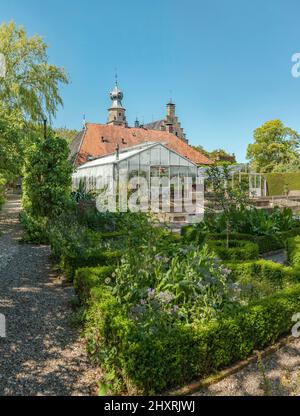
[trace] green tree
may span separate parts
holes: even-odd
[[[23,148],[22,144],[23,144],[24,135],[23,133],[24,125],[19,111],[8,112],[3,110],[2,106],[0,104],[0,174],[6,177],[8,180],[19,174],[22,164]]]
[[[258,172],[264,172],[266,173],[276,171],[279,165],[281,166],[280,170],[282,171],[283,167],[295,163],[295,161],[299,159],[299,154],[298,152],[300,135],[294,130],[286,126],[279,120],[270,120],[254,131],[254,143],[249,145],[247,151],[247,156],[253,168]]]
[[[209,153],[209,157],[213,160],[218,164],[226,163],[231,164],[233,164],[237,162],[234,154],[231,154],[227,152],[223,149],[216,149]]]
[[[47,52],[47,46],[40,36],[27,37],[24,27],[17,27],[13,21],[9,23],[3,23],[0,27],[0,52],[4,55],[6,63],[6,76],[0,79],[0,100],[3,107],[8,110],[18,110],[22,112],[23,117],[34,121],[41,120],[47,116],[50,117],[55,115],[57,110],[58,105],[62,105],[62,100],[59,93],[59,84],[68,84],[68,78],[63,69],[48,63]]]
[[[80,132],[74,129],[69,129],[65,127],[60,127],[62,128],[58,128],[54,129],[54,131],[58,136],[63,138],[69,143],[71,143],[78,134]]]
[[[210,157],[210,152],[209,152],[202,147],[204,146],[198,145],[197,146],[193,146],[194,149],[198,151],[202,154],[207,157]]]
[[[208,199],[208,204],[206,210],[207,214],[215,215],[218,212],[222,212],[225,218],[227,239],[227,249],[229,246],[229,238],[231,230],[230,223],[232,212],[238,209],[243,209],[250,204],[249,195],[249,185],[248,187],[241,183],[236,184],[233,180],[232,172],[228,166],[211,166],[206,172],[207,177],[205,182],[207,191],[211,192],[211,198]]]
[[[39,242],[43,242],[47,240],[47,229],[48,221],[60,215],[67,206],[70,200],[71,188],[71,180],[72,166],[68,160],[69,150],[67,140],[51,135],[46,139],[40,139],[28,148],[26,154],[24,168],[23,191],[22,205],[24,210],[21,218],[28,240]]]
[[[193,146],[193,148],[201,153],[215,162],[215,164],[232,164],[236,163],[236,158],[234,154],[231,154],[227,152],[223,149],[217,149],[210,152],[204,149],[203,146],[199,145],[197,146]]]

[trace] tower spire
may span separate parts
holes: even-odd
[[[107,124],[111,124],[121,126],[127,127],[127,123],[125,114],[126,110],[123,106],[122,104],[123,94],[122,90],[119,88],[117,71],[115,77],[115,85],[111,92],[110,93],[110,98],[112,102],[111,106],[108,111],[109,112],[108,116],[108,120]]]

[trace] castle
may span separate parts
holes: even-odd
[[[108,111],[108,118],[106,124],[84,123],[83,129],[72,142],[70,148],[70,159],[75,166],[79,166],[89,161],[115,152],[116,150],[138,145],[143,143],[154,142],[160,142],[187,159],[198,165],[209,165],[213,163],[211,160],[189,145],[182,127],[175,113],[176,106],[171,100],[167,105],[167,113],[165,118],[154,122],[142,125],[136,119],[134,127],[130,127],[127,122],[126,115],[126,110],[122,103],[124,96],[116,80],[116,84],[110,93],[111,105]]]

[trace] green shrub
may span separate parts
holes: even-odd
[[[80,257],[73,255],[65,255],[61,256],[60,262],[60,266],[64,273],[66,277],[70,280],[74,278],[76,270],[81,268],[88,267],[92,267],[117,264],[120,260],[122,256],[122,252],[116,250],[114,251],[101,251],[97,248],[92,250]]]
[[[116,266],[112,265],[113,266],[103,266],[92,268],[82,268],[77,270],[75,275],[74,282],[74,287],[80,299],[83,303],[87,302],[90,298],[90,293],[92,289],[100,285],[108,284],[113,284],[113,274],[115,270]]]
[[[222,240],[218,241],[219,240],[211,240],[207,242],[210,248],[212,248],[216,253],[222,260],[243,260],[258,259],[259,255],[259,250],[257,244],[248,241],[240,240],[229,240],[229,248],[226,247],[226,241]]]
[[[86,317],[86,335],[89,352],[119,381],[117,385],[120,389],[120,379],[130,394],[148,394],[159,393],[167,389],[190,381],[196,377],[202,377],[231,364],[237,360],[246,358],[254,349],[262,349],[290,330],[293,324],[292,315],[300,310],[300,285],[296,285],[245,307],[233,315],[229,315],[218,321],[213,321],[206,325],[200,323],[188,324],[181,323],[165,324],[161,320],[154,323],[152,327],[143,329],[123,311],[109,288],[101,287],[92,289],[92,302]]]
[[[162,237],[166,243],[173,244],[177,244],[182,243],[182,236],[179,234],[172,233],[168,233],[162,236]]]
[[[278,232],[273,235],[269,236],[249,236],[252,237],[252,241],[258,244],[260,249],[260,253],[265,253],[269,251],[279,250],[280,249],[285,248],[285,244],[287,239],[295,236],[300,235],[300,227],[296,227],[292,229],[287,231]]]
[[[0,172],[0,211],[5,201],[5,191],[6,179],[1,174]]]
[[[284,195],[285,189],[292,190],[300,190],[300,172],[285,172],[283,173],[269,173],[264,175],[267,181],[268,187],[268,194],[271,196],[277,196]]]
[[[293,268],[284,266],[275,262],[263,260],[256,261],[252,261],[244,262],[246,261],[226,263],[226,267],[231,271],[231,278],[239,283],[242,291],[241,295],[247,302],[270,295],[276,291],[287,287],[293,284],[300,282],[300,275]]]
[[[102,240],[108,240],[113,239],[124,238],[126,235],[127,234],[123,231],[111,231],[109,232],[99,232],[99,238],[100,236]]]
[[[288,258],[289,263],[300,273],[300,236],[299,236],[292,238],[288,239],[286,243]]]
[[[36,244],[48,244],[49,240],[48,239],[48,218],[44,217],[34,216],[29,213],[23,210],[20,214],[20,221],[22,224],[25,231],[22,237],[23,242],[28,242]]]
[[[236,233],[230,233],[230,240],[245,240],[250,241],[256,243],[259,247],[259,253],[263,254],[264,253],[281,249],[285,247],[285,243],[288,238],[295,236],[300,235],[300,227],[296,227],[288,231],[280,232],[270,236],[260,236],[248,234]],[[189,242],[202,243],[205,241],[214,240],[226,240],[227,236],[225,233],[206,233],[202,232],[193,226],[186,226],[182,233],[183,238],[185,242]]]
[[[29,242],[32,237],[34,242],[47,242],[48,234],[42,225],[49,220],[55,218],[67,209],[70,201],[71,183],[72,166],[68,159],[69,149],[66,140],[51,135],[45,139],[38,139],[26,149],[26,155],[24,163],[22,205],[24,214],[21,219],[25,234],[24,239]]]
[[[185,242],[194,242],[198,244],[204,243],[203,242],[205,238],[206,234],[206,233],[198,229],[197,226],[189,225],[187,226],[183,226],[181,229],[181,234]]]

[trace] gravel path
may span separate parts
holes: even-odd
[[[277,250],[263,255],[262,258],[266,260],[270,260],[283,265],[287,265],[287,255],[286,250]]]
[[[277,351],[266,356],[262,360],[263,367],[256,362],[253,362],[236,373],[225,378],[221,381],[210,386],[199,390],[194,396],[300,396],[300,339],[293,339]]]
[[[73,288],[64,286],[59,278],[51,269],[50,252],[48,246],[36,246],[18,243],[21,233],[21,229],[18,219],[20,204],[18,197],[11,196],[3,211],[0,215],[0,236],[0,314],[4,315],[6,320],[6,338],[0,338],[0,396],[35,396],[40,395],[51,396],[89,395],[95,392],[95,380],[100,377],[99,370],[92,367],[87,358],[84,342],[80,336],[79,331],[71,322],[72,311],[70,301],[74,295]]]

